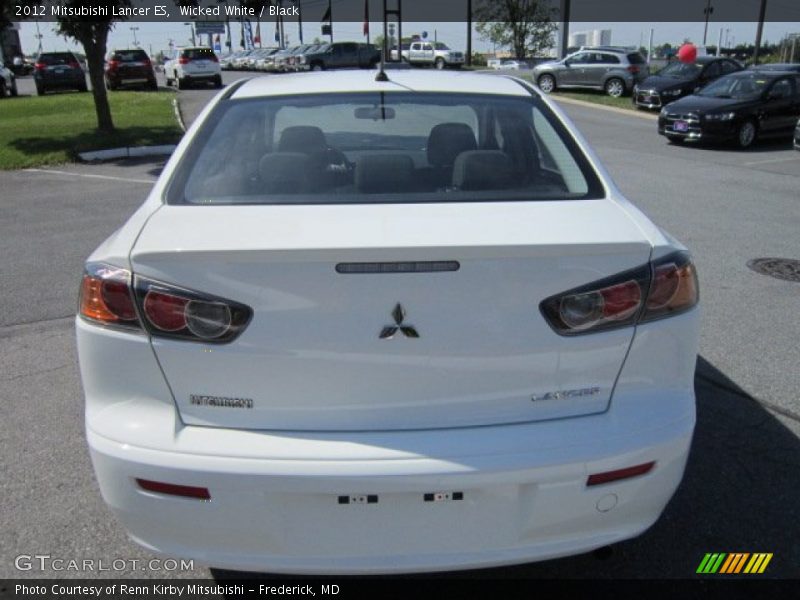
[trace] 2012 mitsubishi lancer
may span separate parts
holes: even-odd
[[[511,76],[389,70],[387,82],[367,71],[302,74],[239,81],[217,95],[186,134],[141,208],[90,256],[85,266],[76,326],[91,456],[103,497],[134,540],[153,551],[231,569],[299,573],[379,573],[444,570],[519,563],[579,553],[639,535],[657,520],[682,479],[695,423],[694,374],[700,324],[696,270],[686,249],[626,201],[566,115],[532,86]]]

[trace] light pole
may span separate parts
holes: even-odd
[[[139,46],[137,38],[136,33],[139,29],[139,27],[137,26],[131,26],[130,29],[133,33],[134,42],[134,46],[137,47]]]
[[[42,42],[43,36],[40,32],[39,27],[39,23],[37,19],[36,24],[36,30],[37,32],[35,37],[37,38],[38,42],[38,54],[41,54],[43,51]]]
[[[705,18],[705,26],[704,31],[703,46],[707,45],[706,44],[708,27],[710,16],[713,13],[714,9],[711,5],[711,0],[707,0],[707,4],[704,10]]]
[[[196,40],[195,35],[194,24],[192,23],[184,23],[184,25],[190,27],[191,29],[191,36],[192,46],[196,46]]]

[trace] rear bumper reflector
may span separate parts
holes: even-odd
[[[180,485],[141,479],[136,478],[136,482],[141,488],[147,491],[170,495],[206,500],[210,500],[210,494],[208,488]]]
[[[655,461],[621,469],[594,474],[590,475],[587,480],[587,486],[600,485],[645,474],[651,471],[655,464]]]

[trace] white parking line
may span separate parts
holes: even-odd
[[[154,184],[156,179],[148,180],[127,178],[110,176],[93,174],[69,172],[56,170],[46,169],[29,168],[22,170],[25,172],[40,173],[71,176],[107,180],[126,182],[135,183]]]
[[[744,163],[745,166],[751,166],[765,164],[781,162],[787,162],[796,160],[800,159],[800,152],[795,156],[786,157],[780,158],[770,159],[757,161],[747,162]]]

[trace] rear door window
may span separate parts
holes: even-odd
[[[212,59],[215,55],[211,49],[207,48],[194,48],[190,49],[186,49],[181,52],[182,57],[194,60],[195,59]]]

